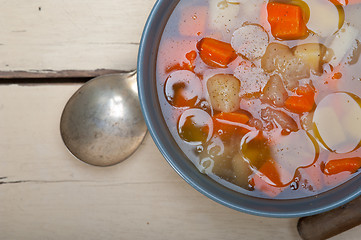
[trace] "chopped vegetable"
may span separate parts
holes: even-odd
[[[232,160],[232,165],[234,173],[234,178],[233,182],[239,186],[244,188],[247,189],[249,184],[248,182],[250,176],[253,172],[250,167],[249,163],[243,158],[243,154],[239,153],[235,155]]]
[[[228,140],[236,133],[241,134],[243,135],[249,131],[248,129],[244,128],[244,124],[248,123],[249,119],[249,118],[246,114],[233,112],[234,113],[226,113],[220,112],[222,113],[217,114],[212,118],[213,120],[213,132],[219,135],[222,139],[223,140]]]
[[[272,2],[267,5],[268,16],[268,20],[271,26],[271,31],[273,36],[280,39],[287,40],[304,38],[307,34],[307,28],[302,15],[302,9],[298,6],[293,5],[274,2]]]
[[[310,18],[307,24],[308,29],[322,37],[328,37],[335,33],[343,24],[344,16],[340,13],[343,13],[342,8],[339,10],[335,5],[328,1],[305,0],[308,5],[310,9]]]
[[[313,102],[309,101],[309,99],[303,96],[289,96],[285,102],[285,107],[291,111],[299,114],[304,112],[308,112],[312,110],[314,105],[314,100]]]
[[[350,50],[351,50],[353,46],[356,47],[356,40],[358,36],[359,32],[356,28],[353,27],[348,24],[345,24],[333,37],[329,46],[333,51],[334,52],[334,56],[330,61],[329,63],[334,67],[335,67],[342,62],[341,61],[345,58],[347,54],[350,54]]]
[[[226,1],[216,0],[208,0],[209,4],[209,27],[214,30],[216,30],[222,33],[223,38],[230,39],[232,33],[237,26],[238,20],[237,22],[237,17],[239,13],[241,8],[241,4],[227,3]]]
[[[279,73],[282,77],[284,84],[287,89],[292,90],[299,85],[298,80],[310,77],[310,67],[299,58],[295,56],[289,47],[285,45],[277,43],[270,43],[267,48],[265,55],[261,58],[261,65],[264,70],[269,73],[274,72]]]
[[[271,184],[279,187],[283,185],[281,181],[281,179],[277,164],[275,161],[270,159],[271,160],[266,161],[259,170],[259,172],[268,178],[271,182]]]
[[[285,88],[281,79],[278,75],[272,75],[263,90],[263,93],[262,100],[267,101],[268,101],[276,106],[283,106],[285,101],[288,96],[288,94]]]
[[[306,112],[310,112],[313,108],[314,104],[314,100],[309,100],[311,99],[304,96],[290,96],[286,99],[285,103],[285,107],[289,110],[293,112],[301,114],[302,113]]]
[[[351,173],[355,173],[360,167],[361,169],[361,158],[359,157],[354,157],[352,158],[347,158],[341,159],[331,160],[326,163],[324,171],[327,175],[331,175],[340,173],[346,171],[350,172]]]
[[[296,89],[296,94],[299,96],[290,96],[286,99],[285,103],[285,107],[289,110],[293,112],[298,113],[310,112],[313,108],[315,104],[314,97],[315,93],[313,88],[309,85],[305,85],[307,86],[301,86]]]
[[[215,120],[219,121],[223,121],[223,123],[229,124],[233,125],[238,123],[245,124],[249,121],[250,118],[245,114],[236,112],[228,113],[222,112],[220,113],[215,115],[214,118]]]
[[[225,179],[232,179],[234,176],[232,166],[232,159],[235,154],[234,147],[233,143],[226,144],[217,136],[213,136],[208,142],[204,144],[203,150],[200,155],[201,162],[205,163],[209,160],[213,161],[212,172],[217,175]]]
[[[240,81],[232,75],[224,74],[217,74],[208,79],[207,84],[208,92],[210,99],[211,104],[214,110],[225,112],[233,112],[239,109],[240,105],[240,98],[239,94],[240,88]]]
[[[282,111],[273,109],[273,108],[268,107],[266,108],[261,110],[261,116],[264,121],[271,123],[276,127],[280,127],[287,133],[294,131],[298,131],[298,126],[294,119],[284,112]]]
[[[253,60],[259,58],[263,56],[269,43],[269,39],[268,35],[260,25],[250,24],[241,27],[234,32],[232,36],[231,44],[238,54],[240,54],[249,60]]]
[[[323,72],[322,65],[324,63],[323,58],[325,54],[327,49],[323,44],[313,43],[306,43],[308,44],[304,44],[296,46],[293,50],[295,56],[299,58],[311,68],[315,73],[320,74]]]
[[[339,92],[335,93],[332,93],[328,95],[319,102],[314,114],[313,121],[316,135],[326,148],[337,153],[345,153],[353,151],[360,143],[361,139],[361,112],[360,99],[355,97],[354,96],[344,92]]]
[[[224,68],[235,59],[237,58],[237,55],[231,45],[225,42],[220,41],[212,38],[203,38],[198,42],[197,47],[198,50],[201,58],[206,64],[211,66],[214,67],[219,67]]]
[[[251,180],[250,183],[254,188],[262,192],[268,196],[272,198],[274,198],[282,192],[287,187],[277,187],[268,183],[267,178],[264,177],[257,174],[255,174]]]
[[[234,71],[234,76],[239,79],[241,83],[240,94],[243,96],[247,97],[251,97],[257,93],[260,93],[266,84],[269,78],[262,68],[256,66],[252,63],[247,61],[244,61],[240,63],[240,64]]]

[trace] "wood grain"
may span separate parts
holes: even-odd
[[[41,85],[34,86],[0,85],[0,239],[60,239],[105,239],[264,239],[300,239],[296,229],[297,219],[273,219],[254,216],[238,212],[222,206],[203,196],[182,180],[167,163],[157,149],[149,135],[135,154],[119,165],[105,168],[93,167],[73,158],[62,143],[59,131],[59,121],[62,110],[67,100],[80,85]],[[357,227],[334,238],[355,240],[360,238],[361,228]]]
[[[127,70],[136,69],[137,52],[143,27],[150,12],[155,0],[134,0],[130,1],[122,0],[106,0],[102,1],[92,0],[59,0],[55,1],[41,0],[2,0],[0,11],[0,72],[26,71],[32,72],[36,71],[87,70],[104,69]]]

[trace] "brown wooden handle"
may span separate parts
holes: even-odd
[[[315,240],[326,239],[341,233],[354,227],[361,224],[361,196],[343,206],[327,212],[307,217],[300,218],[297,225],[298,231],[302,239],[307,240]]]

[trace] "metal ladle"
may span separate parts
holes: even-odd
[[[67,103],[63,111],[60,122],[60,130],[62,138],[66,146],[73,155],[80,160],[92,165],[101,166],[108,166],[116,164],[124,160],[132,154],[139,146],[143,140],[147,131],[147,128],[143,118],[138,97],[136,77],[136,71],[128,73],[105,75],[93,79],[86,83],[78,90],[74,94]]]

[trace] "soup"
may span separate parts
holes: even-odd
[[[361,27],[359,14],[361,6],[361,1],[321,0],[228,0],[181,0],[170,17],[163,33],[158,52],[156,69],[157,91],[163,115],[170,132],[181,149],[200,171],[224,186],[249,195],[267,198],[288,199],[310,196],[329,190],[356,176],[361,166],[361,71],[359,58],[360,54]]]

